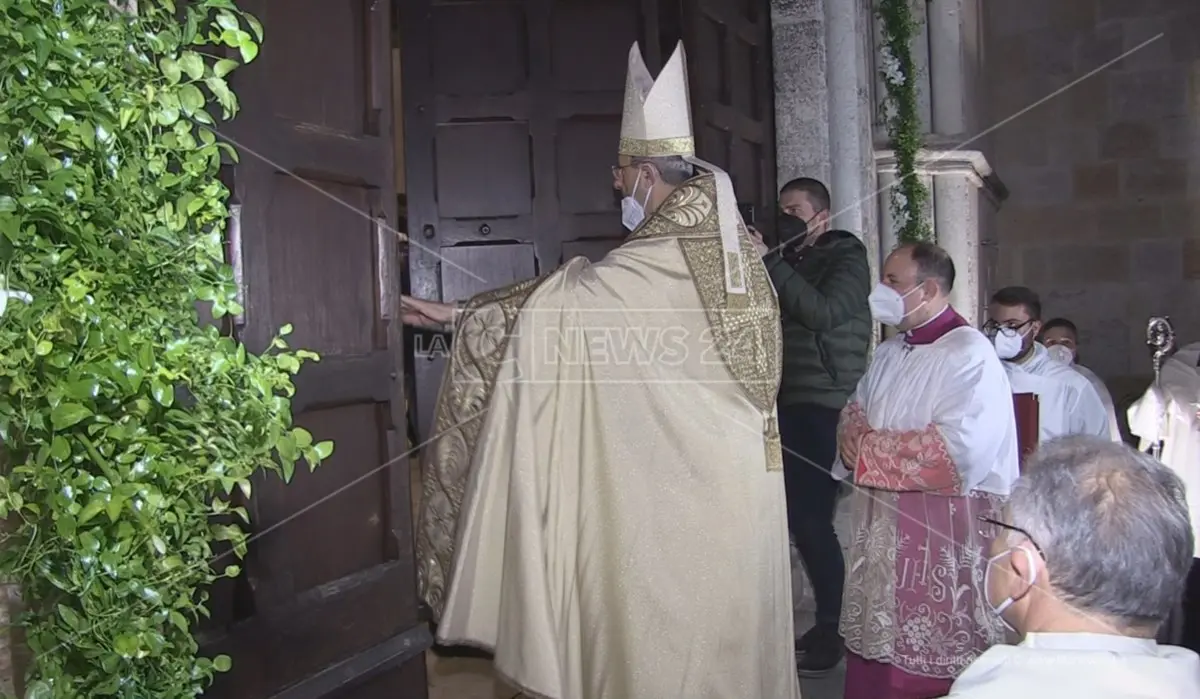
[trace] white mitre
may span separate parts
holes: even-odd
[[[714,173],[717,192],[717,210],[725,263],[724,268],[727,294],[746,296],[746,276],[739,238],[740,223],[735,194],[729,176],[721,169],[696,157],[690,109],[685,52],[681,41],[656,80],[649,73],[637,43],[633,44],[630,51],[618,154],[636,158],[646,158],[679,156],[696,166]]]

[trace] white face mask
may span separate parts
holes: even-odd
[[[1001,559],[1012,554],[1016,551],[1022,551],[1026,556],[1029,563],[1029,568],[1032,572],[1032,578],[1027,584],[1031,590],[1037,579],[1037,573],[1036,560],[1033,553],[1025,547],[1017,547],[1001,553],[988,559],[985,566],[984,586],[985,596],[990,590],[990,578],[993,568]],[[993,605],[989,597],[986,601],[994,614],[998,616],[1005,627],[1015,633],[1015,629],[1001,615],[1019,599],[1009,596],[998,605]]]
[[[1010,360],[1020,355],[1023,347],[1023,341],[1025,334],[1014,329],[1001,327],[996,332],[992,339],[993,344],[1000,359],[1005,360]]]
[[[1055,360],[1068,365],[1073,364],[1075,360],[1075,356],[1073,351],[1064,345],[1058,344],[1047,347],[1047,351],[1050,357]]]
[[[622,209],[622,223],[628,230],[633,231],[642,223],[645,218],[645,206],[650,197],[651,190],[647,190],[645,197],[641,202],[637,201],[636,196],[636,192],[642,173],[639,169],[633,190],[630,195],[623,198],[621,203]]]
[[[904,309],[904,300],[919,289],[920,285],[915,286],[903,295],[889,286],[879,282],[868,297],[871,314],[878,322],[895,327],[911,314],[916,312],[926,305],[927,301],[923,301],[916,308],[906,313]]]

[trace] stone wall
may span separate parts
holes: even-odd
[[[990,134],[992,162],[1012,193],[996,220],[1001,270],[992,285],[1025,284],[1041,292],[1048,316],[1066,315],[1078,324],[1081,334],[1081,359],[1109,381],[1117,401],[1133,377],[1148,375],[1150,366],[1145,344],[1145,322],[1150,315],[1170,314],[1184,343],[1200,340],[1200,186],[1200,2],[1193,0],[1009,0],[985,3],[989,122],[1001,125]]]

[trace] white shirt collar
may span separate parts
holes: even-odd
[[[1103,651],[1124,654],[1157,654],[1158,644],[1154,639],[1141,638],[1112,634],[1088,633],[1028,633],[1020,645],[1024,647],[1058,650]]]

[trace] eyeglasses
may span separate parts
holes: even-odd
[[[1019,333],[1034,321],[1032,319],[1019,323],[1012,321],[1002,323],[992,320],[985,322],[982,329],[985,334],[992,335],[1001,331],[1008,333]]]
[[[986,539],[993,540],[1001,534],[1001,530],[1011,531],[1020,534],[1025,537],[1037,552],[1044,560],[1048,560],[1044,551],[1027,531],[1021,528],[990,517],[979,515],[978,520],[980,525],[979,534]]]

